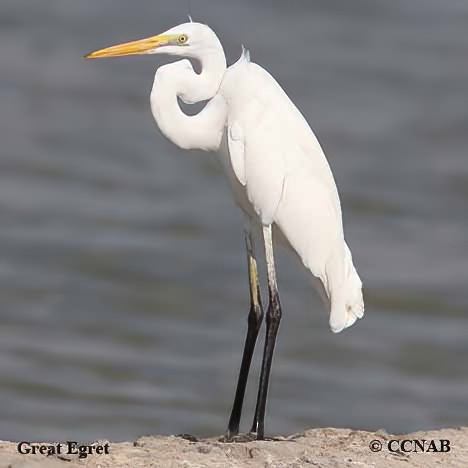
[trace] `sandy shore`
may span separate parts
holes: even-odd
[[[67,452],[78,452],[78,447],[62,442],[58,450],[57,444],[35,444],[35,449],[29,444],[24,444],[19,448],[23,451],[61,452],[47,456],[39,453],[20,454],[18,443],[0,441],[0,468],[57,468],[94,467],[98,468],[113,467],[129,467],[200,468],[204,467],[225,468],[231,467],[242,468],[253,467],[277,468],[322,467],[326,468],[359,467],[387,468],[398,467],[468,467],[468,428],[448,429],[394,436],[380,431],[376,433],[343,429],[326,428],[312,430],[286,437],[279,437],[274,440],[230,443],[220,442],[215,438],[197,440],[191,437],[159,436],[143,437],[133,442],[115,443],[104,441],[95,442],[91,448],[82,448],[83,452],[94,452],[84,458]]]

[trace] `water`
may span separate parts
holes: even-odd
[[[254,59],[273,73],[310,121],[325,148],[342,196],[346,235],[365,286],[366,318],[337,337],[328,331],[328,321],[304,271],[286,252],[278,250],[278,273],[284,316],[275,358],[267,416],[267,432],[275,434],[322,426],[403,431],[468,424],[468,254],[468,4],[464,1],[322,2],[247,2],[184,1],[165,3],[144,0],[134,3],[114,0],[52,1],[4,0],[0,6],[0,302],[0,439],[131,439],[142,434],[171,433],[220,434],[225,429],[234,393],[246,325],[248,298],[241,214],[233,204],[226,184],[206,154],[185,154],[166,141],[155,129],[147,101],[154,71],[165,59],[146,57],[87,62],[80,57],[96,48],[157,33],[184,21],[189,9],[195,20],[209,23],[219,34],[231,64],[238,56],[243,42]],[[242,428],[250,428],[260,361],[257,355],[249,386]]]

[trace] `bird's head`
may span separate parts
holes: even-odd
[[[199,23],[189,22],[174,27],[159,35],[146,38],[113,46],[93,52],[85,56],[85,58],[96,58],[122,56],[142,54],[166,54],[197,58],[201,52],[205,53],[214,48],[219,49],[221,45],[215,33],[206,25]]]

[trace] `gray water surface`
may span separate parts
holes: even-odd
[[[295,432],[311,427],[330,426],[406,431],[468,424],[468,4],[465,0],[323,1],[182,1],[172,2],[105,0],[2,0],[0,12],[0,439],[46,440],[131,439],[143,434],[171,433],[220,434],[226,428],[240,362],[249,304],[241,214],[232,201],[226,182],[207,154],[183,152],[167,142],[154,126],[148,105],[154,70],[168,60],[158,57],[138,57],[88,62],[81,59],[85,53],[115,43],[156,34],[186,20],[189,7],[195,20],[210,24],[220,36],[230,63],[237,59],[242,43],[250,50],[252,59],[271,71],[314,127],[330,162],[342,197],[346,237],[365,287],[366,317],[350,329],[334,336],[307,273],[287,252],[277,249],[278,276],[284,315],[275,356],[267,415],[267,434]],[[255,401],[260,353],[256,355],[241,428],[249,429]]]

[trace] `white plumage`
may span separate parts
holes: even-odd
[[[354,323],[356,319],[362,317],[364,309],[361,288],[361,282],[352,262],[351,254],[344,240],[339,199],[335,183],[329,165],[317,140],[305,119],[273,77],[257,64],[250,62],[244,54],[240,60],[227,70],[218,93],[225,97],[228,107],[226,130],[230,160],[237,179],[243,187],[231,182],[238,204],[245,209],[246,203],[250,203],[263,224],[275,223],[282,232],[287,240],[309,270],[322,281],[331,305],[330,324],[332,331],[338,332]]]
[[[162,66],[156,71],[151,97],[151,108],[157,124],[165,136],[181,148],[188,149],[194,148],[217,152],[237,202],[249,220],[258,223],[263,227],[268,273],[270,300],[267,321],[267,337],[253,431],[263,438],[263,423],[270,366],[281,312],[277,290],[271,241],[271,227],[276,226],[313,275],[321,281],[322,294],[330,305],[330,324],[332,331],[339,332],[363,316],[364,308],[360,279],[354,267],[350,251],[344,239],[340,202],[331,170],[318,141],[305,119],[273,77],[264,69],[251,61],[245,48],[238,62],[227,68],[223,47],[214,32],[206,25],[190,22],[172,28],[160,35],[90,53],[89,58],[136,54],[168,54],[188,57],[177,62]],[[228,438],[237,433],[246,379],[254,346],[263,315],[258,287],[258,277],[251,233],[248,227],[246,232],[251,298],[251,311],[248,334],[235,402],[227,434]],[[209,100],[204,109],[196,115],[188,116],[181,111],[177,98],[187,103]],[[191,60],[199,62],[201,73],[195,73]]]

